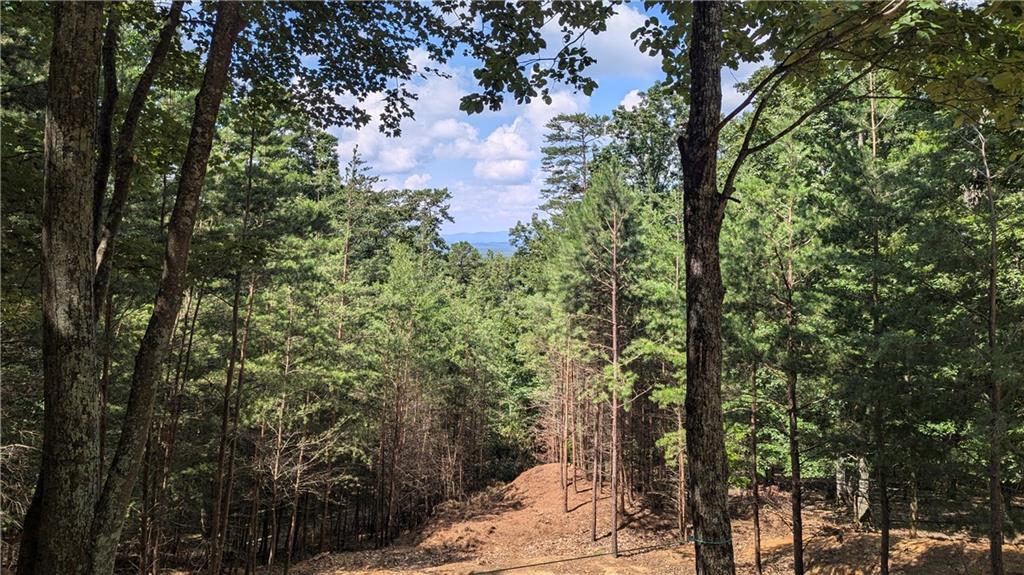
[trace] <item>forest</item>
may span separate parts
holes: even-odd
[[[594,2],[437,0],[418,2],[3,2],[0,50],[2,258],[0,424],[0,573],[70,575],[431,573],[1024,574],[1024,4],[1011,1]],[[634,87],[635,101],[601,111],[552,112],[541,125],[532,213],[509,229],[511,255],[444,239],[459,215],[450,188],[395,184],[359,147],[342,147],[338,130],[377,130],[395,146],[415,123],[423,78],[446,78],[458,62],[472,88],[453,103],[467,119],[556,100],[560,89],[588,96],[601,89],[596,39],[623,32],[615,19],[627,10],[643,15],[621,40],[658,62],[659,80]],[[725,73],[750,66],[732,105],[722,100]]]

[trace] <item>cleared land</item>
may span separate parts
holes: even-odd
[[[691,573],[693,569],[693,544],[679,544],[672,517],[656,515],[633,504],[619,537],[622,556],[597,555],[608,551],[609,518],[607,490],[599,500],[598,542],[590,541],[590,484],[582,480],[569,493],[569,513],[563,513],[558,463],[531,468],[510,484],[481,493],[465,504],[441,506],[434,519],[414,536],[406,537],[391,548],[320,555],[295,567],[291,572],[300,575],[324,575],[347,574],[374,575],[421,573],[448,574],[510,573],[603,575]],[[902,575],[976,574],[987,573],[987,541],[960,533],[954,534],[921,531],[913,538],[907,530],[894,530],[891,570]],[[829,521],[827,509],[805,509],[806,554],[808,573],[825,575],[867,574],[877,572],[878,535]],[[791,573],[792,565],[786,493],[768,492],[762,523],[762,553],[765,574]],[[737,501],[733,527],[739,573],[753,573],[752,524],[742,502]],[[1024,573],[1024,544],[1019,540],[1005,546],[1008,573]]]

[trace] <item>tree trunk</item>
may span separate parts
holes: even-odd
[[[153,448],[152,433],[147,441],[143,460],[141,486],[141,500],[139,509],[140,521],[139,543],[140,555],[139,574],[144,575],[149,575],[150,562],[152,519],[152,503],[154,496],[152,489],[152,463],[154,447]]]
[[[227,458],[227,477],[224,490],[222,510],[222,518],[220,539],[221,543],[221,558],[223,554],[223,545],[226,540],[229,522],[235,472],[236,453],[239,440],[239,434],[238,430],[242,403],[242,394],[244,390],[246,361],[253,309],[256,285],[256,277],[252,276],[249,282],[246,309],[246,314],[243,324],[243,332],[239,352],[239,367],[231,427],[229,434],[230,440],[230,447]]]
[[[165,436],[162,440],[163,448],[157,480],[156,519],[154,542],[153,572],[158,574],[160,555],[159,548],[162,536],[163,520],[167,511],[168,481],[176,443],[177,432],[182,410],[182,398],[188,379],[190,368],[194,337],[197,327],[197,320],[202,301],[203,290],[193,288],[186,308],[182,329],[179,353],[169,400],[170,406],[169,422]],[[193,297],[196,305],[191,306]],[[191,321],[188,320],[191,307]]]
[[[885,432],[885,421],[882,398],[878,397],[875,401],[872,425],[875,438],[875,465],[879,483],[881,536],[880,541],[880,575],[889,575],[890,539],[890,514],[888,492],[888,477]],[[881,226],[877,218],[872,223],[872,260],[871,311],[872,335],[875,341],[876,351],[881,349],[882,325],[880,279],[877,270],[881,262]],[[875,97],[874,73],[869,73],[870,111],[871,163],[873,178],[877,177],[878,135],[877,103]],[[876,387],[883,379],[882,367],[877,359],[872,366]],[[875,196],[879,196],[880,190],[875,180],[873,187]]]
[[[788,367],[787,372],[788,425],[790,461],[792,472],[791,501],[794,573],[800,575],[804,573],[802,527],[802,496],[801,469],[798,438],[797,433],[797,411],[798,407],[796,392],[797,374]]]
[[[268,511],[271,515],[272,520],[271,541],[267,558],[267,569],[272,568],[278,544],[279,531],[278,520],[278,506],[279,502],[278,491],[278,480],[280,476],[280,468],[283,444],[283,415],[285,411],[285,401],[282,397],[280,404],[276,432],[274,461],[272,467],[271,502]],[[287,385],[290,366],[290,346],[286,343],[286,346],[284,380]]]
[[[680,540],[685,541],[688,535],[686,472],[685,462],[686,454],[684,434],[684,425],[682,407],[676,407],[677,425],[677,462],[678,470],[677,493],[677,520]]]
[[[987,143],[980,129],[975,126],[979,142],[979,149],[984,168],[988,205],[989,256],[987,301],[988,305],[987,330],[987,351],[989,363],[988,375],[989,383],[989,401],[992,420],[988,468],[989,490],[989,515],[990,569],[992,575],[1002,575],[1005,571],[1002,550],[1003,539],[1004,507],[1001,478],[1005,423],[1002,412],[1002,393],[1001,384],[997,374],[997,300],[998,292],[997,283],[998,259],[996,195],[988,162]]]
[[[254,571],[256,566],[257,542],[257,529],[258,515],[260,503],[260,480],[258,475],[254,471],[253,476],[253,486],[251,494],[251,504],[249,522],[249,545],[246,553],[245,574],[248,575]],[[265,435],[266,426],[265,421],[261,421],[260,428],[259,445],[262,445]],[[257,457],[259,448],[257,448],[254,457]]]
[[[690,112],[685,134],[679,140],[683,172],[687,318],[686,415],[689,497],[694,533],[697,575],[734,575],[735,569],[727,501],[728,473],[724,439],[721,392],[722,336],[721,331],[723,289],[719,258],[719,239],[726,200],[717,190],[718,125],[721,106],[720,56],[722,39],[721,22],[722,5],[714,2],[694,3],[689,50],[690,72]]]
[[[96,509],[92,530],[92,569],[98,575],[112,572],[117,544],[137,474],[153,409],[160,364],[166,351],[171,329],[180,308],[196,214],[213,140],[217,115],[228,75],[234,42],[243,25],[240,4],[223,3],[218,6],[203,82],[197,96],[192,128],[179,179],[178,194],[170,222],[162,276],[151,317],[136,356],[130,394],[123,422],[120,440]]]
[[[135,134],[153,83],[157,74],[170,50],[178,26],[184,2],[176,1],[171,4],[166,21],[160,32],[157,43],[149,61],[138,79],[119,131],[117,146],[114,152],[114,189],[103,226],[99,224],[101,206],[96,209],[95,263],[96,275],[94,287],[94,295],[97,302],[103,301],[109,286],[109,281],[112,265],[114,242],[118,233],[124,209],[130,190],[135,162],[134,147]],[[96,174],[97,197],[103,197],[99,189],[100,175]],[[102,174],[102,185],[105,192],[108,174]],[[113,70],[114,60],[111,53],[109,65]],[[109,170],[109,158],[107,158],[107,170]]]
[[[918,483],[916,477],[916,473],[912,471],[911,474],[911,482],[910,519],[910,533],[911,537],[917,537],[918,533],[919,506],[918,493]]]
[[[570,408],[570,415],[571,429],[570,433],[572,466],[572,481],[574,493],[579,494],[579,485],[577,481],[580,464],[579,457],[579,450],[582,446],[582,441],[577,442],[578,427],[577,423],[578,414],[575,381],[575,363],[571,358],[568,363],[568,374],[571,401]]]
[[[568,463],[569,399],[568,370],[567,366],[568,360],[568,337],[566,334],[566,349],[561,358],[560,372],[561,382],[560,421],[558,431],[558,470],[561,474],[562,488],[562,513],[569,513],[569,476]]]
[[[44,409],[42,462],[35,495],[27,514],[19,558],[19,573],[46,573],[87,574],[89,566],[89,529],[97,492],[99,411],[93,291],[94,270],[92,257],[94,156],[103,15],[101,3],[58,3],[53,6],[54,25],[50,59],[44,137],[44,186],[42,224],[42,284]]]
[[[233,473],[233,457],[235,449],[234,433],[229,435],[228,429],[231,418],[231,394],[236,360],[239,355],[239,313],[241,297],[241,269],[236,269],[233,281],[233,294],[231,320],[231,343],[224,387],[221,420],[221,430],[214,484],[214,503],[212,515],[212,537],[209,562],[211,575],[219,575],[225,541],[227,516],[229,505],[224,502],[229,499],[230,484],[225,490],[225,465],[232,467],[228,475]],[[243,212],[240,243],[244,246],[247,236],[249,221],[253,180],[253,166],[255,150],[255,128],[250,135],[248,159],[246,168],[247,186]],[[243,348],[248,337],[248,330],[251,317],[255,278],[253,278],[249,286]],[[234,416],[234,427],[236,432],[240,406],[241,388],[244,367],[239,368],[239,387],[236,397]],[[229,442],[230,446],[231,463],[227,462]]]
[[[93,250],[100,237],[103,208],[113,152],[112,133],[113,119],[118,97],[116,58],[118,39],[119,18],[115,5],[109,5],[108,14],[102,49],[103,83],[104,89],[97,127],[97,144],[98,152],[94,177],[93,222]],[[102,300],[97,299],[95,303],[99,304]],[[97,305],[96,313],[100,312]]]
[[[619,225],[621,221],[617,214],[613,214],[610,227],[612,264],[610,285],[611,345],[613,376],[611,395],[611,501],[612,505],[611,526],[611,551],[613,557],[618,557],[619,503],[620,485],[619,461],[620,457],[620,438],[619,387],[621,383],[621,374],[619,340],[619,243],[621,230]]]
[[[99,451],[97,473],[97,489],[102,488],[104,465],[106,458],[106,442],[108,411],[108,403],[111,365],[114,345],[116,338],[112,330],[112,303],[111,298],[112,292],[108,292],[104,307],[103,350],[102,366],[100,380],[99,445]]]
[[[880,518],[881,535],[880,540],[880,575],[889,575],[890,543],[891,511],[888,490],[888,472],[885,451],[886,453],[884,434],[880,416],[876,416],[877,420],[876,435],[878,443],[877,447],[878,453],[877,472],[879,488]]]
[[[798,409],[797,386],[798,375],[796,362],[798,354],[795,338],[795,331],[797,327],[797,317],[794,300],[795,283],[793,255],[795,248],[793,234],[794,227],[793,216],[793,200],[791,195],[787,201],[786,223],[787,231],[787,251],[784,284],[786,291],[784,296],[787,327],[786,344],[786,364],[785,368],[787,383],[789,454],[791,467],[791,515],[792,519],[794,570],[795,575],[804,575],[802,526],[802,487],[798,429]]]
[[[601,404],[597,404],[596,415],[594,420],[593,459],[591,498],[591,531],[592,541],[597,541],[597,504],[601,487],[601,440]]]
[[[858,468],[858,474],[857,485],[854,496],[853,508],[854,512],[854,522],[859,528],[870,507],[870,481],[869,470],[866,459],[863,456],[858,458],[857,462]]]
[[[751,380],[751,477],[752,513],[754,532],[754,553],[755,575],[762,575],[761,540],[760,515],[760,501],[757,457],[758,453],[757,404],[757,377],[758,365],[756,359],[752,367]]]
[[[241,301],[241,272],[236,271],[233,283],[233,294],[231,318],[231,340],[225,381],[222,393],[221,425],[216,468],[215,472],[213,505],[211,509],[211,538],[208,562],[210,575],[219,575],[220,571],[222,552],[221,526],[225,519],[225,512],[223,502],[224,496],[225,468],[227,464],[227,457],[229,438],[228,431],[231,418],[231,393],[235,375],[235,365],[238,355],[239,313]]]
[[[618,510],[619,506],[618,493],[619,488],[618,457],[618,418],[619,403],[617,393],[613,391],[611,402],[611,448],[610,479],[611,483],[610,487],[611,517],[611,552],[613,557],[618,557],[618,539],[617,535],[618,527]]]
[[[293,553],[296,536],[297,519],[299,511],[300,497],[301,493],[300,489],[304,460],[305,440],[301,438],[299,447],[298,458],[295,474],[292,508],[289,524],[285,553],[284,575],[288,575]],[[308,393],[304,405],[308,402]]]

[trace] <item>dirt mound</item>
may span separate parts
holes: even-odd
[[[609,556],[610,500],[607,483],[599,493],[597,541],[591,541],[591,484],[580,475],[568,491],[568,513],[564,510],[558,463],[529,468],[510,484],[482,491],[466,501],[445,503],[437,508],[434,518],[416,534],[407,536],[389,549],[321,555],[300,565],[292,573],[306,575],[443,573],[465,575],[490,573],[607,575],[688,573],[693,571],[693,545],[680,543],[673,516],[655,514],[630,501],[619,534],[620,558]],[[877,572],[878,535],[831,523],[827,509],[809,508],[804,513],[807,573],[811,574],[850,575]],[[895,530],[892,545],[892,567],[908,575],[984,573],[986,568],[985,542],[958,535],[923,533],[913,538],[903,530]],[[765,574],[772,575],[793,572],[787,492],[766,490],[762,521],[762,554]],[[732,495],[734,547],[739,574],[753,573],[753,533],[748,500],[738,492]],[[1024,572],[1024,546],[1008,544],[1005,549],[1008,573]]]

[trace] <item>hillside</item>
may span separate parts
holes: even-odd
[[[515,248],[511,244],[509,240],[508,233],[504,231],[497,231],[493,232],[476,232],[445,234],[441,237],[450,245],[460,242],[465,242],[471,245],[484,255],[489,251],[509,256],[515,252]]]
[[[693,544],[678,545],[672,517],[661,517],[633,506],[620,535],[621,556],[616,559],[607,554],[609,528],[607,487],[602,495],[597,543],[590,540],[590,483],[582,480],[569,493],[569,513],[563,513],[558,463],[529,468],[510,484],[482,492],[466,503],[442,505],[424,528],[387,549],[320,555],[297,566],[291,573],[302,575],[382,575],[420,573],[463,575],[491,573],[590,574],[689,573],[693,570]],[[878,538],[876,533],[857,532],[828,522],[825,511],[811,508],[805,512],[808,573],[833,575],[871,573],[875,567]],[[900,567],[899,574],[918,575],[985,573],[985,541],[923,532],[917,538],[898,530],[894,532],[892,564]],[[765,574],[792,573],[785,493],[768,491],[762,522],[762,551]],[[745,502],[735,498],[733,528],[739,573],[753,573],[752,525],[749,517],[735,513]],[[1008,574],[1024,571],[1024,544],[1006,544]]]

